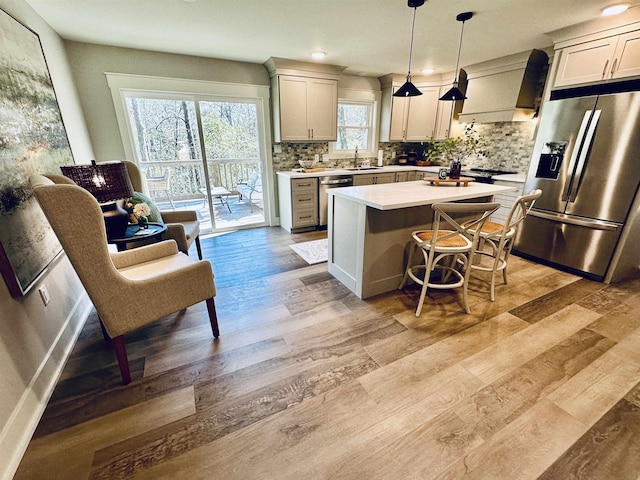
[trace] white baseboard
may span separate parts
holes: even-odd
[[[14,477],[16,471],[40,420],[80,332],[85,323],[92,308],[92,304],[87,295],[83,292],[58,335],[15,408],[11,416],[0,434],[0,479],[9,480]]]

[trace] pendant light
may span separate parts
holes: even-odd
[[[439,100],[444,101],[454,101],[463,100],[467,98],[458,88],[459,74],[459,69],[460,55],[462,43],[463,34],[464,30],[464,22],[472,18],[473,14],[472,12],[464,12],[457,15],[456,20],[462,22],[462,26],[459,47],[456,68],[455,72],[456,72],[455,80],[454,80],[452,88],[447,91]]]
[[[422,93],[411,81],[411,61],[413,44],[415,20],[417,7],[422,6],[425,2],[425,0],[408,0],[408,6],[414,9],[413,16],[409,57],[409,64],[406,82],[392,95],[398,97],[410,97],[422,95]]]

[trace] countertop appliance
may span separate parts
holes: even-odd
[[[328,213],[328,197],[327,190],[331,188],[345,187],[353,185],[353,175],[339,175],[337,176],[323,176],[319,178],[319,199],[318,203],[319,207],[319,226],[323,227],[327,225]]]
[[[636,222],[637,212],[632,212],[640,181],[640,79],[622,82],[552,91],[551,100],[544,104],[528,174],[523,191],[528,192],[537,188],[542,189],[542,195],[519,229],[514,246],[514,253],[599,281],[604,279],[621,237],[625,223]]]
[[[513,171],[509,171],[493,169],[477,168],[471,168],[468,170],[463,170],[461,173],[462,176],[472,178],[476,181],[480,183],[484,183],[493,184],[494,182],[493,176],[497,175],[512,174],[516,174],[519,172]]]

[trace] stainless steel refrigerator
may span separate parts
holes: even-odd
[[[515,253],[600,281],[604,279],[625,224],[629,220],[631,207],[637,194],[640,180],[640,90],[640,81],[628,81],[615,84],[554,91],[550,100],[544,104],[524,191],[529,192],[536,188],[542,189],[542,195],[519,230],[514,246]]]

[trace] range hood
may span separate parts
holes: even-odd
[[[487,123],[521,121],[529,121],[536,111],[536,99],[540,100],[548,68],[548,56],[544,51],[535,49],[481,64],[465,67],[468,83],[466,93],[467,98],[464,102],[459,119],[459,123]]]

